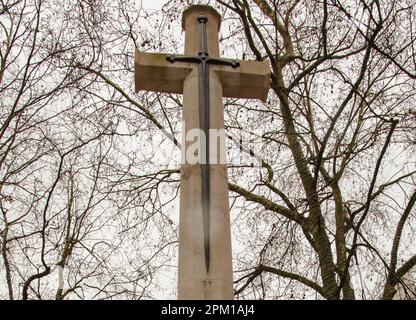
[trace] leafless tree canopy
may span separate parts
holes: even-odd
[[[206,0],[223,15],[220,45],[223,57],[270,61],[271,79],[268,102],[225,99],[226,134],[242,142],[242,148],[228,141],[229,184],[233,232],[235,296],[240,299],[393,299],[399,289],[401,298],[415,297],[416,226],[416,130],[416,7],[413,0],[378,1],[374,0]],[[129,299],[174,298],[176,293],[176,262],[180,168],[181,96],[146,92],[134,93],[133,68],[135,48],[151,52],[183,52],[183,36],[180,32],[181,13],[192,1],[169,0],[161,11],[144,10],[135,0],[32,0],[0,0],[0,299]],[[262,142],[252,144],[253,136]],[[261,157],[261,166],[253,165]]]

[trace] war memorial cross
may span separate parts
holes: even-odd
[[[219,13],[208,5],[193,5],[183,12],[182,23],[185,34],[185,55],[175,55],[146,53],[135,50],[135,86],[136,92],[143,90],[179,94],[183,94],[183,136],[187,138],[189,132],[196,129],[200,131],[198,154],[198,161],[191,160],[188,152],[193,145],[192,141],[183,138],[180,192],[178,290],[178,299],[233,299],[233,282],[227,170],[225,160],[225,146],[224,135],[218,134],[211,135],[210,131],[219,132],[224,129],[223,97],[227,97],[266,100],[269,87],[269,62],[241,61],[219,58],[219,41],[218,37],[221,20]]]

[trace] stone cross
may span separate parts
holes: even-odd
[[[231,239],[228,196],[228,183],[225,159],[225,136],[217,133],[224,129],[223,97],[248,98],[266,100],[269,86],[269,62],[239,61],[219,58],[219,41],[218,36],[221,20],[219,13],[208,5],[193,5],[183,12],[182,23],[185,34],[185,55],[174,55],[146,53],[135,50],[135,89],[170,93],[183,94],[183,117],[184,121],[183,136],[186,138],[191,130],[198,129],[203,133],[198,138],[198,162],[191,161],[187,156],[193,144],[185,138],[182,148],[180,195],[179,260],[178,277],[178,299],[233,299],[233,285]],[[212,139],[211,130],[215,133]]]

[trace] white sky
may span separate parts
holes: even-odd
[[[141,0],[143,8],[148,9],[152,9],[159,10],[162,8],[163,4],[167,2],[168,1],[162,0]]]

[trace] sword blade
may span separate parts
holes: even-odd
[[[210,210],[211,206],[210,185],[210,142],[209,138],[210,120],[210,99],[209,68],[209,64],[231,66],[233,69],[239,67],[240,63],[234,60],[215,58],[210,57],[208,51],[206,29],[207,17],[203,16],[199,16],[197,20],[200,24],[200,39],[198,56],[180,56],[170,55],[165,58],[171,63],[178,62],[183,62],[198,63],[198,82],[199,104],[199,125],[203,132],[204,137],[200,137],[201,153],[200,157],[201,181],[201,200],[203,220],[204,246],[204,251],[206,270],[209,273],[210,263]]]
[[[210,146],[209,135],[210,122],[209,93],[209,73],[208,66],[204,60],[199,65],[199,118],[200,126],[205,137],[201,139],[201,172],[202,192],[201,196],[203,220],[204,244],[204,250],[206,270],[208,273],[210,265],[210,167],[209,150]]]

